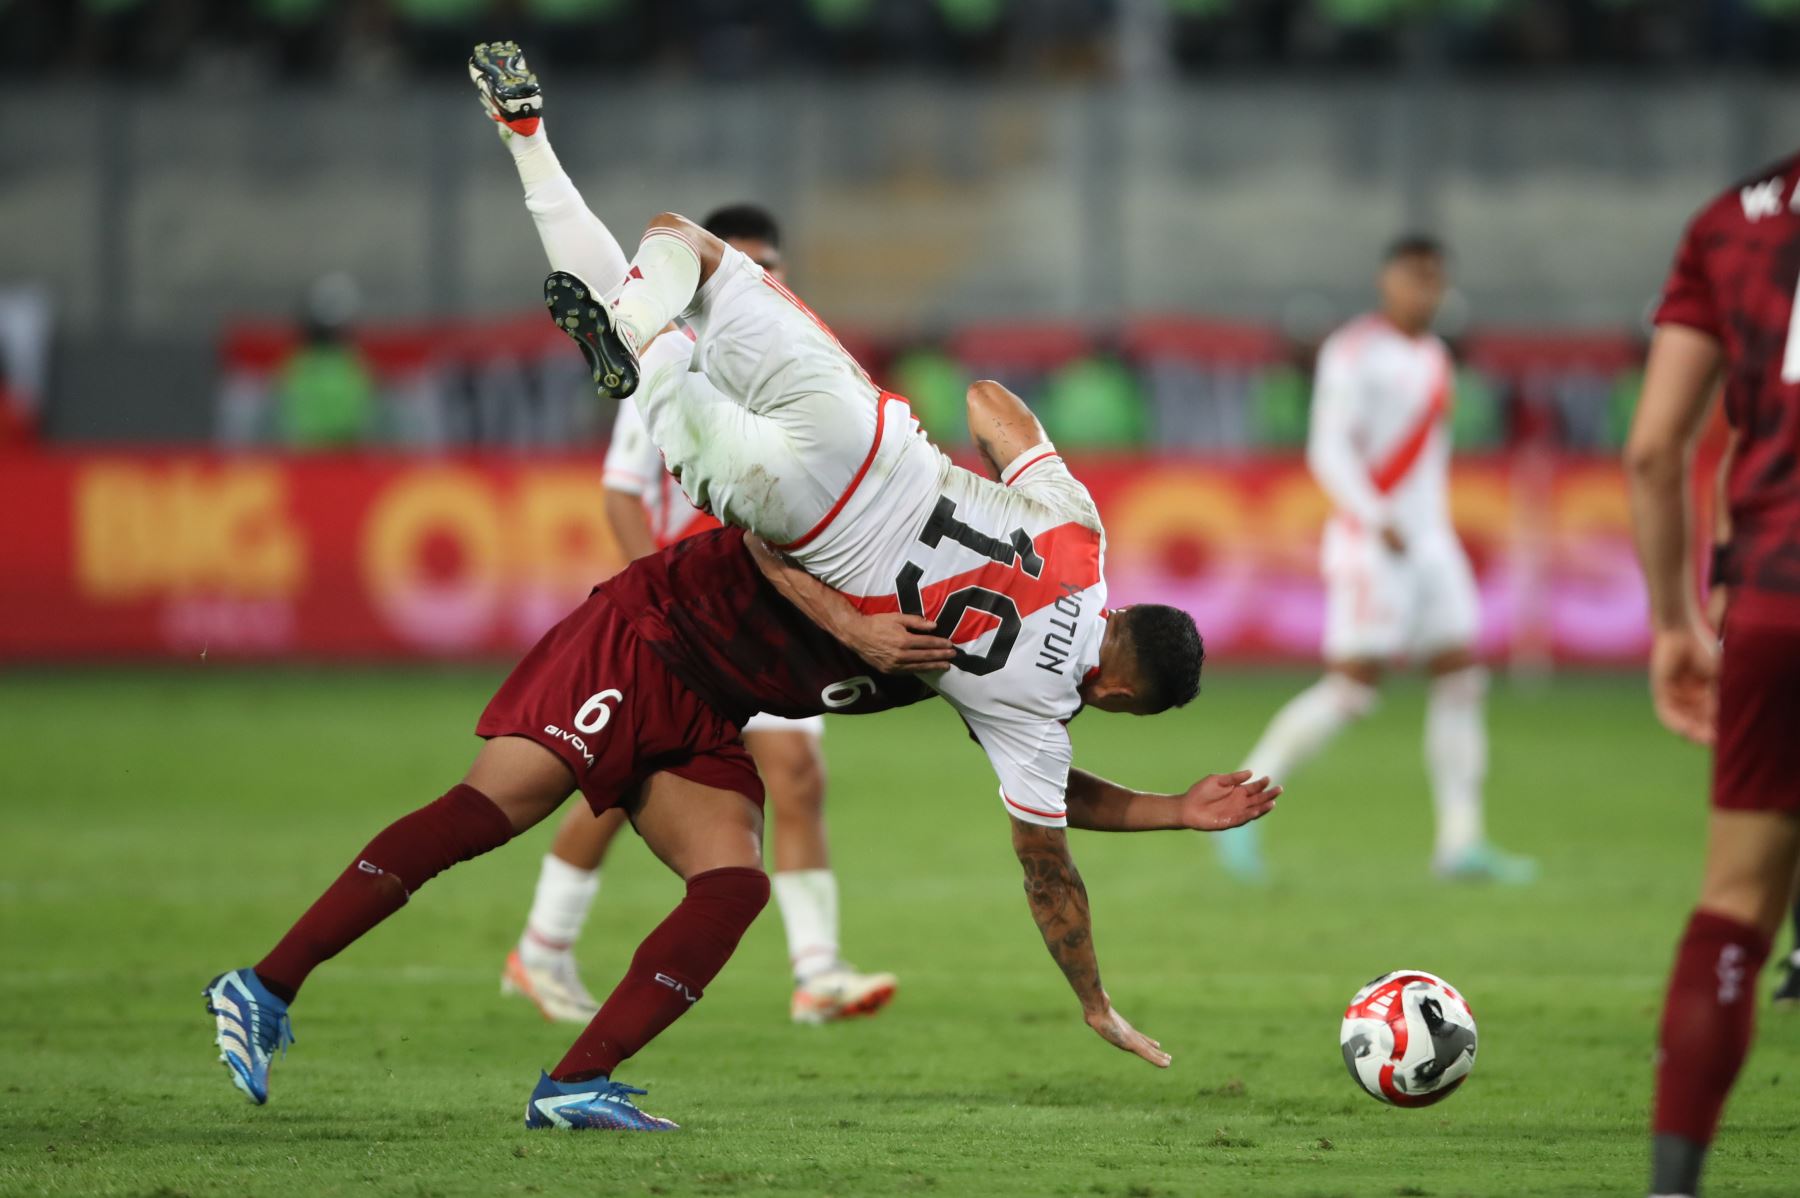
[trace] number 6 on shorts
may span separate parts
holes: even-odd
[[[623,700],[622,692],[616,689],[607,689],[592,695],[579,709],[573,723],[574,729],[581,733],[591,735],[606,727],[613,713],[613,708],[607,705],[609,700],[616,701]]]

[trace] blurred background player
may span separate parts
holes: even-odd
[[[1642,394],[1625,457],[1638,548],[1648,587],[1653,631],[1649,677],[1657,715],[1670,730],[1714,749],[1707,851],[1700,896],[1676,950],[1659,1035],[1654,1111],[1651,1192],[1658,1196],[1695,1196],[1724,1105],[1753,1039],[1756,982],[1793,899],[1800,848],[1800,575],[1800,477],[1800,341],[1796,337],[1796,254],[1800,252],[1800,157],[1792,157],[1727,190],[1701,210],[1686,230],[1658,310]],[[1720,662],[1719,637],[1699,608],[1692,553],[1688,489],[1691,453],[1721,378],[1733,440],[1726,486],[1731,533],[1720,576],[1732,586]]]
[[[897,979],[890,973],[862,973],[839,958],[838,882],[830,866],[824,815],[826,768],[821,749],[823,716],[792,720],[759,714],[744,728],[744,741],[756,762],[775,814],[773,891],[783,919],[795,981],[790,1010],[795,1022],[815,1024],[878,1012],[894,995]],[[548,1019],[586,1023],[599,1007],[581,980],[573,949],[600,886],[600,865],[626,821],[623,809],[599,815],[578,804],[567,813],[543,862],[525,928],[503,968],[502,991],[528,997]],[[630,398],[620,403],[604,467],[605,512],[623,554],[634,560],[719,523],[690,504],[666,469]],[[779,278],[783,278],[779,227],[771,214],[753,205],[732,205],[712,213],[704,227]],[[530,208],[549,246],[560,221],[581,221],[586,209],[559,166],[534,173],[522,169]],[[539,118],[535,152],[555,164]],[[514,130],[500,122],[501,137],[513,145]],[[544,158],[528,158],[536,169]]]
[[[1339,733],[1374,710],[1384,669],[1397,658],[1420,661],[1431,678],[1423,746],[1437,819],[1432,869],[1447,878],[1524,882],[1535,876],[1534,862],[1496,850],[1485,838],[1482,798],[1488,751],[1484,706],[1487,677],[1475,654],[1479,613],[1473,574],[1450,520],[1448,495],[1454,362],[1432,325],[1447,288],[1446,253],[1437,239],[1409,233],[1390,244],[1377,277],[1381,309],[1351,321],[1326,340],[1320,351],[1310,418],[1307,463],[1335,507],[1323,537],[1321,557],[1327,590],[1323,678],[1282,707],[1246,759],[1246,768],[1285,782]],[[1220,839],[1220,854],[1228,869],[1249,879],[1264,876],[1257,831],[1246,826]]]

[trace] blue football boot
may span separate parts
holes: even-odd
[[[677,1130],[679,1126],[672,1121],[654,1116],[640,1110],[631,1098],[647,1091],[601,1077],[579,1082],[559,1083],[546,1074],[542,1075],[528,1103],[525,1125],[527,1129],[550,1128],[582,1130],[643,1131],[652,1132]]]
[[[295,1041],[286,1003],[269,992],[251,968],[243,968],[219,975],[205,988],[206,1009],[216,1020],[215,1041],[234,1084],[256,1104],[265,1104],[268,1097],[268,1074],[277,1049],[285,1056],[286,1047]]]

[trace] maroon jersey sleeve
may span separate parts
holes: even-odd
[[[1662,293],[1654,320],[1655,324],[1680,324],[1719,337],[1721,326],[1712,286],[1707,270],[1705,247],[1710,235],[1707,228],[1713,211],[1710,207],[1688,225]]]
[[[915,677],[882,675],[817,626],[766,582],[745,545],[742,530],[723,528],[700,533],[633,563],[597,590],[625,611],[639,633],[678,678],[722,714],[739,725],[757,712],[792,718],[825,713],[866,714],[920,701],[936,693]]]

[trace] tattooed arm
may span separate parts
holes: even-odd
[[[1068,849],[1066,829],[1027,823],[1012,819],[1013,844],[1024,871],[1024,886],[1031,910],[1045,943],[1081,1003],[1087,1024],[1108,1042],[1159,1067],[1167,1067],[1171,1059],[1159,1044],[1138,1032],[1112,1008],[1100,978],[1093,942],[1087,892]]]

